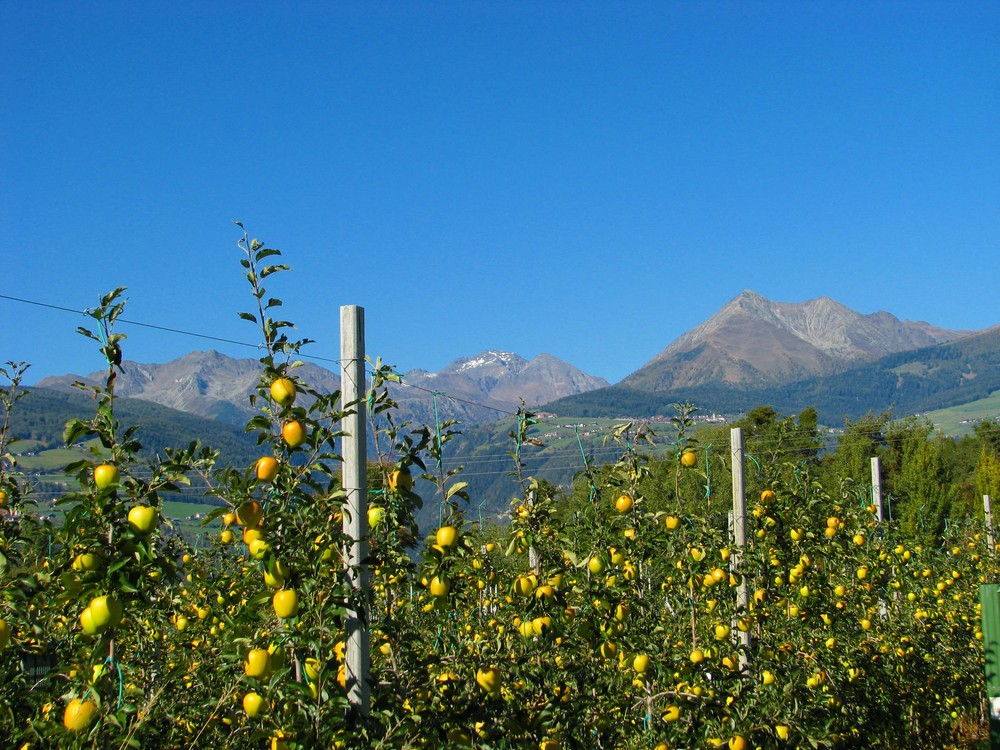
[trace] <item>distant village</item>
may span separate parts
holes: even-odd
[[[558,415],[552,413],[538,412],[537,418],[555,428],[573,430],[582,437],[586,437],[606,432],[608,425],[595,421],[577,421],[561,423],[552,421],[560,419]],[[632,421],[647,424],[670,424],[670,417],[661,415],[649,417],[620,416],[613,418],[618,421]],[[698,414],[693,416],[694,421],[706,424],[725,424],[728,420],[722,415],[714,413],[702,415]],[[559,432],[551,431],[542,434],[540,438],[557,438],[562,436]]]

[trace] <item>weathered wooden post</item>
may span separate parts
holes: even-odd
[[[884,512],[881,483],[880,460],[878,457],[871,457],[871,464],[872,488],[872,501],[875,507],[877,519],[880,524],[884,521]]]
[[[538,549],[533,543],[529,548],[528,552],[529,558],[529,566],[536,576],[541,576],[541,557]],[[530,508],[534,506],[535,494],[534,489],[528,491],[526,501]]]
[[[742,615],[747,612],[749,604],[749,592],[746,578],[741,574],[740,565],[743,550],[746,544],[746,508],[745,485],[744,444],[742,428],[731,428],[731,439],[733,503],[732,525],[735,550],[730,557],[731,574],[738,576],[737,595],[737,612]],[[734,628],[737,634],[738,642],[742,648],[740,658],[741,666],[745,666],[748,660],[747,656],[751,641],[751,633],[740,629],[737,624]]]
[[[881,482],[880,459],[872,456],[871,461],[872,491],[872,502],[875,508],[876,516],[878,523],[882,524],[885,516],[883,503]],[[879,596],[879,609],[882,619],[888,619],[888,609],[886,601]],[[895,596],[898,598],[898,591]]]
[[[350,709],[363,717],[370,713],[370,639],[367,610],[370,592],[370,574],[366,561],[368,554],[367,482],[366,387],[364,309],[356,305],[341,306],[341,381],[342,403],[351,413],[342,419],[343,486],[346,496],[343,518],[343,531],[347,538],[344,558],[346,576],[354,591],[346,612],[346,684]]]
[[[993,518],[991,503],[991,496],[987,494],[983,496],[984,514],[984,520],[986,529],[987,541],[991,555],[996,555]]]

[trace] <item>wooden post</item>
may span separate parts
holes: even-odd
[[[737,615],[745,615],[749,607],[749,590],[745,577],[740,574],[740,563],[743,551],[746,545],[746,508],[745,485],[744,444],[742,428],[731,428],[731,439],[733,502],[732,525],[735,549],[730,558],[731,573],[740,577],[737,589]],[[733,627],[737,634],[738,642],[742,648],[740,656],[741,666],[745,666],[748,660],[747,656],[751,641],[751,633]]]
[[[996,550],[995,545],[993,517],[991,503],[991,496],[987,494],[983,496],[984,514],[984,520],[986,529],[987,541],[991,555],[995,555]]]
[[[346,576],[354,590],[346,611],[346,684],[351,711],[366,717],[370,711],[370,639],[367,608],[370,591],[370,575],[366,561],[368,554],[366,396],[364,310],[356,305],[341,306],[341,386],[343,407],[351,412],[342,421],[343,487],[347,497],[343,517],[343,530],[347,540],[344,559]]]
[[[881,482],[880,459],[872,456],[871,460],[872,494],[872,502],[875,507],[876,517],[879,524],[883,523],[885,518]],[[879,599],[879,611],[882,619],[888,619],[888,611],[887,604],[884,598],[880,594]],[[899,592],[897,591],[895,597],[899,598]]]
[[[884,512],[881,483],[880,460],[878,457],[871,457],[871,464],[872,490],[872,501],[876,510],[876,516],[879,523],[884,522]]]
[[[541,557],[538,549],[533,543],[529,548],[528,552],[529,556],[529,566],[537,577],[541,575]],[[530,508],[534,506],[535,490],[528,490],[526,501]]]

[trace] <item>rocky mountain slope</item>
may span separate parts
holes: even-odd
[[[529,361],[510,352],[486,351],[476,356],[456,360],[437,374],[417,369],[403,375],[403,383],[391,388],[392,396],[400,402],[404,419],[433,424],[436,398],[438,417],[443,420],[455,418],[468,425],[495,419],[501,412],[516,410],[522,401],[534,405],[607,385],[607,381],[589,375],[551,355],[543,354]],[[116,384],[117,395],[150,401],[182,411],[242,426],[254,413],[249,404],[249,395],[255,391],[261,370],[258,360],[232,358],[214,351],[197,351],[163,364],[124,363]],[[318,390],[327,392],[339,389],[339,375],[312,362],[295,369],[296,376]],[[74,380],[94,385],[102,381],[104,372],[84,376],[70,375],[41,379],[37,387],[71,391]]]
[[[476,356],[457,359],[436,374],[415,369],[403,375],[403,384],[391,389],[392,397],[397,400],[405,413],[411,414],[416,421],[434,424],[434,392],[438,394],[438,418],[457,418],[465,424],[476,424],[492,421],[518,408],[522,402],[532,407],[563,397],[607,386],[607,381],[587,374],[575,367],[548,354],[542,354],[529,361],[513,353],[489,350]]]
[[[706,408],[730,413],[733,406],[750,408],[792,393],[787,386],[809,382],[809,388],[838,397],[837,411],[856,389],[860,400],[872,387],[846,374],[856,368],[892,356],[963,339],[969,332],[948,330],[921,322],[902,321],[885,311],[864,315],[826,297],[800,303],[778,303],[746,290],[698,327],[681,336],[641,368],[613,387],[546,353],[529,360],[509,352],[490,350],[454,361],[437,373],[417,369],[403,374],[401,384],[390,386],[391,395],[401,406],[400,418],[424,425],[453,418],[468,426],[504,418],[524,403],[530,406],[548,405],[560,413],[612,416],[655,414],[675,400],[691,400]],[[260,365],[255,359],[236,359],[212,351],[192,353],[166,364],[126,363],[118,382],[118,393],[241,426],[252,414],[248,399],[258,383]],[[296,371],[299,377],[319,390],[332,391],[339,387],[338,374],[310,362]],[[913,377],[892,374],[903,383],[903,390],[882,384],[879,399],[897,403],[912,401]],[[99,382],[103,372],[84,378],[69,376],[43,379],[37,386],[67,389],[74,380]],[[990,382],[988,362],[978,355],[974,365],[983,371],[976,385]],[[939,393],[948,384],[922,385],[928,393]],[[819,386],[819,379],[841,375],[845,377]],[[880,404],[859,403],[858,408],[883,408]]]
[[[744,291],[708,320],[677,339],[648,363],[622,381],[623,386],[645,391],[657,391],[714,384],[743,385],[785,382],[838,372],[850,366],[891,354],[943,343],[968,335],[968,331],[952,331],[921,322],[902,321],[885,311],[864,315],[826,297],[799,303],[775,302],[751,291]]]

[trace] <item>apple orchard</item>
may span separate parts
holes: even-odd
[[[65,425],[66,444],[92,441],[94,454],[67,467],[77,486],[61,500],[57,523],[31,513],[30,489],[16,468],[6,418],[0,438],[0,731],[6,746],[32,748],[644,748],[931,748],[976,746],[986,725],[978,585],[997,580],[998,566],[983,526],[953,524],[933,545],[879,520],[862,492],[816,480],[807,466],[765,462],[747,481],[746,545],[734,545],[727,516],[699,505],[701,449],[683,407],[668,440],[637,424],[625,424],[611,435],[621,458],[577,478],[584,499],[567,512],[565,496],[543,480],[525,475],[516,450],[527,441],[531,415],[522,413],[512,434],[511,469],[521,487],[504,525],[482,526],[463,517],[470,499],[460,471],[436,468],[455,426],[434,429],[398,422],[386,385],[397,377],[378,360],[369,367],[370,392],[358,403],[316,390],[296,376],[295,359],[305,342],[288,339],[289,323],[270,317],[280,302],[266,295],[262,280],[288,267],[266,261],[279,253],[243,236],[241,262],[256,309],[239,314],[258,328],[264,352],[249,430],[257,435],[261,458],[251,466],[219,466],[216,452],[196,442],[141,461],[135,427],[118,423],[114,386],[124,338],[114,327],[124,305],[117,289],[89,313],[93,337],[108,365],[106,383],[93,389],[95,413]],[[354,586],[346,572],[341,446],[343,418],[366,411],[377,455],[369,466],[370,588]],[[220,505],[205,522],[213,542],[196,549],[172,530],[161,503],[189,483],[199,485]],[[350,612],[362,611],[370,638],[370,709],[361,711],[350,699],[346,622]],[[3,371],[5,416],[17,408],[24,365],[10,363]],[[421,502],[440,506],[440,524],[422,539],[413,515]],[[669,487],[649,470],[652,446],[671,470]],[[414,494],[418,475],[435,493]]]

